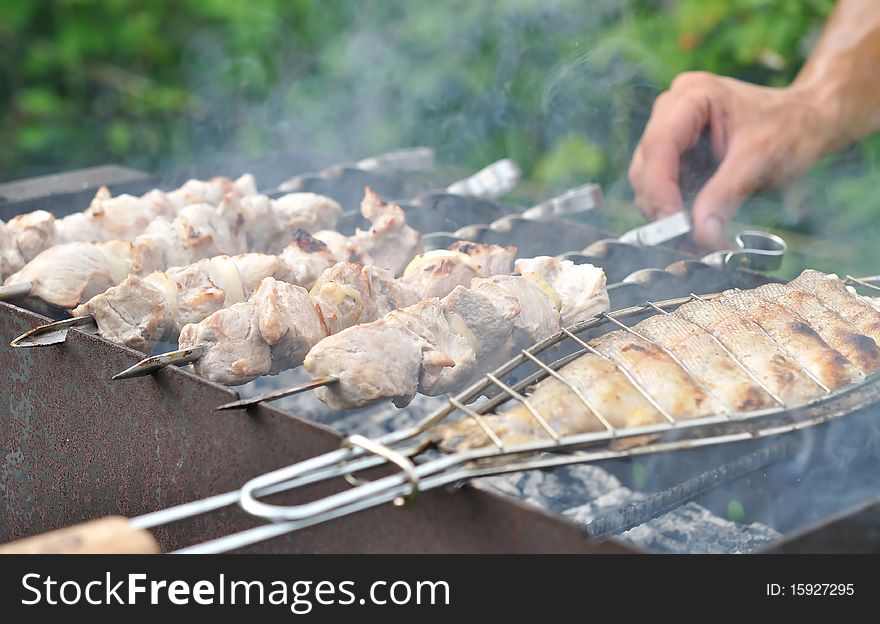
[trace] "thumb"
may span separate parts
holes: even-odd
[[[731,149],[715,173],[706,183],[696,197],[693,207],[694,240],[702,246],[713,249],[720,249],[724,247],[724,230],[745,199],[759,187],[759,172],[754,169],[754,159],[745,154],[739,154],[737,150]]]

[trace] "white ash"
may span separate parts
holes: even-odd
[[[766,547],[780,538],[780,534],[768,527],[759,523],[737,524],[713,514],[706,508],[692,502],[680,507],[673,511],[626,532],[620,538],[647,549],[661,552],[698,554],[725,553],[733,554],[753,552]]]
[[[547,471],[532,471],[481,479],[476,486],[517,498],[542,509],[558,513],[583,526],[626,505],[645,499],[646,495],[623,486],[617,478],[596,465],[574,465]],[[768,546],[780,537],[776,531],[758,523],[738,524],[720,517],[696,503],[688,503],[616,537],[638,547],[654,551],[673,553],[734,553],[751,552]]]

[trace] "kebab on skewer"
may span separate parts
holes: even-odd
[[[13,340],[14,347],[62,343],[70,327],[80,327],[87,331],[96,331],[110,340],[150,352],[158,339],[175,339],[182,325],[199,321],[213,311],[235,303],[248,296],[264,277],[271,276],[309,289],[320,271],[336,261],[351,259],[375,263],[365,248],[370,248],[383,264],[396,264],[393,255],[415,249],[412,230],[401,227],[403,216],[393,212],[372,195],[373,202],[364,202],[364,210],[376,223],[370,232],[347,237],[331,231],[319,232],[318,236],[333,245],[335,253],[323,242],[302,232],[294,236],[295,240],[278,258],[252,253],[232,257],[221,256],[201,260],[191,265],[156,272],[144,278],[134,275],[75,309],[74,318],[39,326]],[[493,255],[484,250],[492,247],[460,242],[450,248],[474,257],[477,264],[486,267],[479,274],[462,261],[463,256],[449,258],[449,251],[425,254],[419,262],[437,264],[444,270],[432,272],[430,282],[419,290],[423,297],[448,293],[448,289],[437,293],[429,288],[443,288],[443,282],[467,283],[471,277],[508,271],[515,252],[497,268],[491,266]],[[415,273],[407,279],[417,279],[421,273]]]
[[[297,231],[294,242],[277,255],[250,253],[231,257],[221,256],[201,260],[191,265],[155,272],[143,278],[133,275],[74,309],[72,313],[77,317],[91,316],[97,326],[98,333],[105,338],[150,353],[159,340],[176,340],[183,325],[200,322],[213,313],[247,299],[267,276],[310,290],[323,273],[338,263],[348,264],[353,257],[360,262],[372,259],[366,247],[382,248],[381,239],[389,235],[394,242],[401,240],[398,227],[353,236],[349,246],[340,246],[344,256],[336,256],[325,243],[303,231]],[[444,280],[462,280],[483,274],[482,264],[494,272],[509,270],[517,248],[458,242],[449,250],[440,250],[421,255],[411,264],[402,280],[405,288],[419,292],[443,286]],[[339,269],[333,277],[323,276],[322,296],[338,299],[353,289],[367,289],[366,298],[372,296],[371,279],[380,271],[394,277],[387,269],[374,266],[364,273],[367,280],[353,278],[354,284],[345,282]],[[408,247],[411,252],[416,250],[413,238]],[[385,261],[398,261],[385,255]]]
[[[178,343],[182,352],[199,347],[201,355],[194,363],[195,372],[213,381],[228,384],[245,383],[265,374],[274,374],[299,365],[310,349],[323,338],[357,324],[372,321],[393,310],[409,306],[424,298],[424,293],[450,292],[461,282],[468,283],[489,270],[509,273],[517,248],[484,244],[458,243],[450,250],[436,250],[416,257],[398,281],[389,272],[353,263],[339,263],[326,270],[309,291],[267,277],[248,300],[218,311],[200,322],[183,326]]]
[[[369,262],[397,274],[408,259],[420,250],[420,234],[407,225],[403,211],[396,205],[386,203],[368,188],[361,209],[372,222],[372,228],[347,237],[330,230],[319,231],[313,236],[302,230],[295,230],[292,242],[279,255],[248,253],[232,256],[223,255],[203,259],[191,264],[152,272],[146,276],[130,275],[120,283],[93,297],[73,310],[74,318],[38,327],[13,340],[13,346],[30,346],[53,343],[38,341],[42,335],[73,326],[94,326],[101,335],[113,341],[149,352],[160,339],[176,339],[182,325],[202,320],[214,311],[246,299],[266,276],[310,288],[322,271],[340,261]],[[334,245],[332,249],[321,238]]]
[[[795,382],[803,370],[797,360],[803,354],[809,362],[823,346],[814,340],[797,342],[795,348],[766,334],[759,344],[751,344],[757,326],[749,317],[739,318],[738,303],[728,308],[717,295],[695,296],[686,315],[666,311],[681,305],[681,299],[647,304],[580,324],[532,346],[497,372],[509,371],[528,359],[538,362],[537,356],[567,336],[584,346],[583,353],[565,358],[570,363],[540,364],[549,376],[535,385],[535,374],[515,383],[504,395],[472,410],[464,406],[486,384],[474,385],[417,425],[373,440],[352,436],[352,446],[255,478],[239,489],[129,520],[119,517],[102,519],[4,546],[11,553],[96,549],[111,542],[117,552],[120,541],[135,550],[158,552],[158,548],[145,529],[244,503],[245,509],[266,517],[253,503],[264,491],[280,492],[392,461],[389,458],[398,448],[411,460],[430,447],[424,433],[448,451],[467,454],[418,463],[370,485],[371,493],[358,492],[366,506],[389,502],[401,496],[491,473],[483,469],[495,465],[499,472],[564,465],[556,450],[586,449],[573,463],[627,455],[620,442],[635,442],[642,453],[688,448],[687,442],[719,444],[754,437],[755,439],[813,426],[856,409],[876,394],[869,386],[860,399],[858,381],[863,386],[877,385],[880,351],[880,313],[846,288],[847,283],[874,286],[849,276],[846,281],[808,270],[789,285],[774,284],[746,292],[765,301],[782,303],[784,318],[795,317],[793,328],[806,336],[803,325],[823,339],[834,336],[857,372],[836,397],[817,385],[797,388],[785,400],[772,396],[763,382],[777,375],[767,366],[793,365],[789,372],[776,379],[780,387]],[[273,508],[273,523],[177,552],[221,552],[281,535],[321,521],[322,516],[301,508]],[[673,393],[698,390],[697,400],[685,398],[682,408],[707,403],[722,411],[738,404],[745,411],[728,420],[708,417],[689,430],[666,418],[668,408],[680,401]],[[576,336],[599,322],[621,324],[622,318],[654,309],[659,315],[586,343]],[[322,499],[322,509],[341,510],[336,516],[365,508],[361,505],[346,511],[348,500]],[[640,445],[639,441],[679,430],[672,444]],[[522,462],[525,454],[549,451],[548,461]],[[445,423],[453,407],[471,418]],[[510,398],[514,406],[495,413],[489,412]],[[706,395],[727,386],[727,398]],[[718,303],[721,312],[694,304]],[[724,292],[722,297],[740,297],[740,290]],[[771,353],[760,353],[770,338]],[[615,360],[616,354],[626,352],[626,360]],[[769,414],[778,418],[770,421],[758,421]],[[627,348],[607,347],[629,341]],[[705,327],[688,319],[704,319]],[[476,468],[464,471],[465,461]],[[642,425],[650,431],[631,430]],[[779,353],[781,347],[791,348],[787,353]],[[693,418],[686,410],[678,415]]]
[[[246,213],[251,217],[247,235],[249,249],[268,249],[272,246],[258,247],[256,241],[270,242],[279,237],[286,243],[290,225],[277,218],[279,208],[296,209],[297,199],[302,202],[315,194],[294,191],[276,201],[257,192],[255,180],[251,174],[246,174],[235,180],[218,176],[209,180],[189,180],[179,188],[168,192],[153,190],[139,197],[124,194],[113,198],[104,186],[100,189],[89,207],[85,211],[59,219],[44,210],[16,216],[8,223],[0,222],[0,280],[18,271],[39,253],[55,245],[67,242],[92,242],[110,240],[130,240],[142,232],[152,220],[160,215],[172,220],[185,205],[197,203],[218,204],[230,192],[241,198]],[[474,175],[451,185],[447,192],[478,196],[496,196],[509,191],[519,180],[519,172],[513,161],[503,160],[490,165]],[[366,170],[417,170],[431,166],[434,153],[424,148],[397,151],[360,161],[353,167]],[[304,177],[330,175],[337,168],[331,168],[323,172],[296,177],[277,190],[298,190],[296,181]],[[300,223],[299,227],[311,232],[335,227],[335,214],[333,223]],[[17,296],[19,289],[0,289],[0,298]]]
[[[334,226],[342,208],[334,200],[309,193],[287,195],[275,200],[262,196],[240,197],[230,192],[216,207],[206,203],[191,204],[184,207],[173,221],[157,216],[143,232],[131,241],[117,240],[88,243],[66,243],[49,248],[6,280],[7,287],[17,284],[29,284],[28,303],[30,307],[71,309],[124,280],[129,274],[144,275],[173,266],[182,266],[204,258],[225,254],[241,254],[249,250],[278,253],[285,244],[278,233],[283,232],[290,239],[297,229],[318,230]],[[387,206],[371,193],[365,203],[380,204],[371,208],[374,218],[385,228],[406,228],[401,210]],[[266,229],[267,221],[273,225]]]
[[[250,300],[219,311],[198,323],[185,326],[181,332],[178,353],[198,353],[194,366],[197,373],[213,381],[229,384],[246,383],[261,375],[299,366],[314,344],[301,336],[332,336],[354,324],[373,320],[362,311],[368,308],[377,319],[385,308],[391,314],[415,316],[425,308],[427,315],[441,300],[436,297],[421,298],[421,293],[438,291],[453,298],[449,305],[474,309],[450,314],[459,333],[474,341],[475,333],[516,332],[515,340],[522,341],[559,327],[559,309],[566,309],[566,321],[587,316],[609,307],[603,271],[591,265],[580,265],[547,257],[518,261],[518,267],[525,269],[525,277],[509,275],[511,251],[495,246],[465,243],[459,247],[482,261],[479,272],[460,271],[459,267],[472,264],[474,260],[454,261],[464,253],[456,251],[440,264],[428,257],[438,252],[432,252],[413,261],[401,280],[405,290],[416,291],[417,304],[401,308],[400,298],[392,305],[381,306],[369,305],[375,290],[366,283],[359,285],[349,278],[343,287],[334,288],[335,299],[328,303],[323,297],[321,280],[309,292],[267,278]],[[266,325],[281,326],[300,347],[296,350],[274,347],[273,337],[277,332],[263,332]],[[126,378],[154,370],[153,356],[114,377]],[[479,365],[505,356],[487,341]],[[379,346],[383,354],[395,359],[403,355],[391,343]],[[482,311],[484,319],[471,318],[475,329],[469,329],[465,319]],[[502,273],[483,279],[484,266]],[[273,298],[277,304],[269,307],[263,303],[268,298]],[[462,282],[473,287],[485,282],[472,293]],[[446,366],[453,365],[448,357],[442,356]],[[369,322],[349,330],[371,326]]]
[[[319,274],[337,261],[326,245],[303,230],[296,230],[293,242],[278,254],[246,253],[233,256],[223,255],[203,259],[188,265],[155,271],[145,276],[130,275],[120,283],[95,296],[72,310],[73,317],[91,317],[99,335],[114,342],[150,353],[158,341],[175,339],[183,324],[199,321],[217,310],[245,300],[265,277],[302,285],[313,283]]]
[[[312,348],[304,360],[306,370],[315,377],[334,381],[317,390],[320,399],[334,408],[358,407],[383,399],[390,399],[398,406],[406,406],[417,393],[433,396],[461,389],[477,377],[495,368],[520,350],[558,331],[560,326],[590,317],[609,308],[604,271],[591,265],[541,257],[516,262],[515,269],[520,275],[503,275],[474,279],[469,287],[458,286],[443,298],[425,299],[412,306],[391,312],[375,322],[358,325],[326,338]]]
[[[157,217],[173,218],[187,205],[201,203],[217,206],[229,192],[243,198],[257,196],[256,184],[252,175],[246,174],[235,180],[223,177],[201,180],[191,179],[178,188],[167,192],[154,189],[138,197],[127,194],[112,197],[107,187],[100,187],[87,209],[59,218],[42,209],[13,217],[8,223],[0,223],[0,279],[16,272],[46,249],[66,242],[89,242],[119,239],[129,240],[141,233]]]

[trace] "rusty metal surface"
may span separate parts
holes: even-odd
[[[64,345],[25,350],[9,348],[7,339],[46,319],[14,306],[0,302],[0,368],[3,372],[0,401],[3,411],[0,439],[0,542],[31,535],[108,514],[132,516],[233,489],[255,475],[338,447],[341,438],[330,430],[264,405],[250,415],[219,415],[211,408],[234,397],[233,392],[178,369],[165,370],[155,376],[121,383],[109,381],[113,373],[134,363],[143,354],[74,330]],[[622,552],[632,550],[613,541],[598,544],[587,541],[577,527],[563,520],[484,492],[467,489],[457,492],[430,492],[405,511],[388,506],[252,547],[259,552]],[[253,520],[236,508],[159,528],[155,533],[165,551],[252,526]],[[314,495],[327,493],[316,487]]]

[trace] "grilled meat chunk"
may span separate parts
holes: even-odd
[[[181,349],[204,343],[209,349],[211,357],[202,357],[193,365],[197,373],[214,381],[229,384],[242,384],[268,372],[274,373],[300,365],[309,349],[325,336],[357,323],[373,321],[393,309],[410,303],[416,298],[411,292],[400,286],[387,270],[350,263],[338,263],[326,271],[316,282],[311,291],[267,277],[247,301],[233,305],[234,312],[221,309],[197,323],[186,325],[180,333],[179,345]],[[241,356],[241,331],[235,329],[244,323],[243,317],[249,314],[253,316],[248,323],[258,328],[258,336],[262,336],[258,357],[248,360]],[[257,342],[260,338],[248,335],[249,345]],[[234,329],[224,330],[227,323]]]
[[[390,270],[394,275],[400,275],[411,259],[422,250],[420,233],[406,224],[405,214],[399,206],[387,203],[369,187],[366,187],[364,198],[361,205],[361,214],[373,224],[367,232],[358,229],[353,237],[355,244],[372,260],[368,263]]]
[[[198,322],[215,312],[247,298],[266,276],[310,289],[324,275],[314,294],[329,331],[337,331],[354,323],[375,319],[391,309],[411,304],[418,299],[406,284],[396,282],[387,270],[344,262],[331,269],[337,262],[328,246],[303,230],[293,232],[293,242],[277,256],[257,253],[240,254],[231,258],[223,255],[162,271],[156,271],[143,279],[133,276],[75,309],[74,315],[93,314],[101,335],[142,350],[151,351],[158,340],[176,338],[184,325]],[[310,199],[311,208],[319,205]],[[360,292],[369,293],[364,299]],[[469,262],[467,256],[457,254]]]
[[[411,288],[423,294],[427,297],[442,297],[457,285],[469,285],[472,279],[485,276],[482,266],[468,256],[460,252],[448,250],[434,250],[416,256],[405,268],[401,281]]]
[[[422,351],[420,364],[417,369],[417,379],[416,390],[431,395],[443,393],[445,388],[460,387],[462,377],[466,380],[473,376],[476,367],[477,352],[468,337],[457,331],[450,323],[450,319],[444,312],[444,307],[439,298],[426,298],[411,306],[390,312],[384,319],[386,323],[403,327],[422,340],[415,341],[421,345]]]
[[[14,273],[39,254],[53,246],[67,242],[93,242],[120,239],[130,240],[142,233],[151,222],[161,216],[171,221],[187,204],[208,203],[216,207],[227,194],[240,197],[256,194],[254,177],[247,174],[235,181],[225,178],[214,178],[208,181],[190,180],[178,189],[167,193],[154,189],[139,197],[128,195],[112,197],[107,187],[101,187],[86,210],[57,219],[50,213],[40,210],[14,217],[5,228],[9,236],[3,248],[14,248],[16,258],[0,264],[0,278]]]
[[[15,216],[7,222],[7,230],[13,238],[15,246],[24,263],[29,262],[43,251],[54,245],[63,242],[57,232],[54,215],[44,210],[37,210],[32,212]],[[21,267],[12,267],[18,271]]]
[[[101,336],[149,353],[159,340],[176,338],[183,325],[201,320],[218,310],[243,300],[252,293],[266,276],[290,282],[290,269],[279,256],[260,254],[242,254],[234,257],[219,256],[182,267],[173,267],[165,271],[157,271],[143,278],[131,274],[122,282],[95,296],[73,310],[73,316],[94,315]]]
[[[217,207],[206,203],[189,205],[183,208],[175,219],[171,221],[161,217],[151,222],[144,232],[134,240],[132,272],[142,274],[172,266],[186,265],[196,260],[222,254],[236,254],[247,252],[246,240],[237,218],[232,213],[239,214],[237,200],[228,197]]]
[[[166,193],[168,200],[178,211],[188,204],[205,203],[217,205],[230,193],[240,197],[244,197],[257,194],[256,182],[252,174],[245,174],[234,180],[224,177],[214,177],[208,180],[189,179],[181,187]]]
[[[314,259],[296,267],[294,277],[310,284],[332,261],[328,252],[318,253],[321,243],[298,229],[269,239],[260,236],[262,222],[283,223],[284,227],[297,223],[296,218],[308,220],[307,215],[317,224],[334,223],[339,212],[331,200],[311,194],[296,194],[267,202],[273,213],[248,221],[241,194],[229,191],[217,206],[207,203],[190,203],[182,206],[174,219],[159,215],[131,242],[119,239],[94,243],[97,249],[88,251],[86,246],[49,247],[40,255],[40,262],[33,267],[26,266],[6,283],[11,283],[28,275],[55,271],[66,272],[70,266],[84,266],[104,259],[102,269],[113,276],[114,281],[107,286],[121,284],[130,273],[141,276],[170,267],[184,267],[202,259],[230,254],[244,254],[248,247],[248,239],[253,239],[254,244],[277,244],[279,237],[293,239],[297,246],[287,250],[288,260],[305,257],[305,250],[316,249]],[[100,292],[80,287],[75,283],[59,291],[59,280],[51,280],[52,288],[42,288],[31,293],[30,305],[40,305],[39,300],[50,306],[72,308]],[[139,348],[148,346],[153,338],[147,327],[156,327],[155,322],[145,322],[142,332],[137,329],[140,316],[132,309],[132,328],[117,327],[109,332],[115,336],[131,336]],[[222,293],[200,292],[191,293],[197,300],[207,295],[209,299],[227,299]],[[264,275],[254,260],[246,265],[256,270],[253,288]],[[195,187],[211,198],[212,183]],[[279,267],[279,273],[270,273],[280,279],[287,279],[292,275]],[[166,318],[166,327],[178,328],[184,324]],[[119,322],[129,317],[120,311],[110,317]],[[232,278],[224,281],[237,282],[234,270],[220,270]],[[110,300],[121,302],[121,293],[109,294]],[[132,287],[137,290],[145,286],[140,281],[132,281]],[[119,198],[102,198],[99,192],[99,200],[105,204]],[[201,275],[202,269],[191,269],[192,275]],[[84,299],[75,299],[70,296],[78,292]],[[130,198],[141,203],[148,201],[143,198]],[[107,282],[92,282],[92,288]],[[96,208],[91,214],[94,220],[98,212]],[[101,214],[107,215],[109,210],[106,206]],[[154,198],[157,204],[162,204],[161,198]],[[82,282],[86,277],[81,275],[77,282]],[[3,254],[4,265],[9,254]],[[31,212],[32,219],[40,216]],[[172,304],[168,309],[177,310]]]
[[[118,255],[119,247],[106,243],[65,243],[47,249],[6,280],[7,284],[31,282],[32,286],[28,298],[33,306],[39,300],[59,308],[71,309],[82,301],[100,293],[124,278],[130,268],[130,258]]]
[[[604,272],[589,264],[575,264],[569,260],[561,261],[555,257],[541,256],[529,259],[518,259],[515,264],[515,270],[523,275],[536,274],[545,280],[557,294],[560,300],[561,324],[566,326],[591,317],[600,312],[608,309],[610,304],[606,288],[606,280]],[[584,293],[593,293],[593,298],[584,297]]]
[[[326,335],[326,328],[314,303],[303,288],[267,277],[250,299],[254,306],[260,334],[270,349],[271,366],[268,372],[276,373],[288,368],[287,361],[301,361],[312,346]],[[262,373],[256,370],[249,374],[255,377]],[[234,371],[238,377],[246,373],[240,371]]]
[[[486,372],[496,368],[520,350],[559,330],[559,298],[543,278],[539,282],[524,276],[496,276],[472,279],[470,287],[458,286],[440,301],[431,299],[392,313],[375,322],[353,327],[324,339],[313,348],[305,359],[305,367],[312,375],[337,377],[340,381],[317,390],[319,398],[334,407],[358,407],[382,399],[392,399],[397,406],[409,404],[416,392],[433,395],[459,390]],[[387,332],[392,332],[396,345],[405,353],[421,353],[417,367],[408,370],[405,382],[398,380],[358,385],[358,380],[364,368],[382,370],[388,365],[379,360],[388,356],[386,350],[363,353],[364,344]],[[594,301],[599,298],[593,292],[585,291],[581,297]],[[353,359],[359,363],[356,369],[348,365]]]
[[[157,190],[151,191],[140,197],[125,194],[112,197],[106,187],[102,187],[85,211],[69,215],[55,222],[59,241],[79,241],[84,242],[132,238],[144,231],[151,221],[160,216],[173,219],[179,209],[172,203],[167,194]]]
[[[327,245],[310,234],[302,230],[294,232],[293,241],[281,252],[280,257],[289,269],[289,281],[307,288],[311,287],[323,271],[344,259],[333,254]]]
[[[0,220],[0,279],[21,269],[26,263],[20,251],[14,234],[4,222]]]
[[[309,293],[319,308],[329,333],[333,333],[358,323],[375,320],[391,310],[414,303],[419,298],[414,292],[399,283],[389,271],[376,267],[347,262],[340,262],[325,271],[316,282]]]
[[[434,250],[416,256],[405,268],[401,282],[425,297],[443,297],[458,285],[468,286],[474,278],[509,274],[516,251],[516,246],[502,247],[494,244],[474,243],[459,240],[447,250]]]
[[[559,311],[552,299],[529,278],[507,275],[499,275],[472,281],[471,287],[476,292],[487,296],[494,302],[514,302],[519,308],[519,313],[514,316],[510,315],[511,306],[506,303],[502,309],[502,317],[513,316],[513,329],[508,343],[503,346],[502,352],[489,354],[488,350],[483,349],[483,370],[487,371],[495,368],[509,359],[510,355],[558,331],[560,326]],[[584,293],[584,297],[590,297],[593,293]]]
[[[278,253],[290,243],[293,234],[298,231],[314,232],[335,228],[337,220],[341,212],[341,206],[330,198],[312,193],[291,193],[274,200],[264,195],[252,195],[244,198],[240,201],[244,218],[249,224],[247,231],[247,249],[257,249],[270,253]]]
[[[510,273],[518,249],[514,245],[503,247],[498,245],[483,243],[476,243],[468,241],[457,241],[448,248],[452,251],[462,253],[474,260],[482,269],[483,276],[489,276]]]
[[[314,375],[321,375],[323,370],[339,375],[337,384],[316,390],[322,401],[335,408],[353,407],[367,404],[381,398],[390,398],[396,405],[403,406],[409,403],[418,390],[419,372],[422,365],[424,351],[431,348],[422,339],[401,325],[380,320],[360,326],[360,330],[349,336],[343,336],[344,332],[330,336],[321,341],[322,348],[316,351],[313,347],[305,359],[307,369]]]
[[[209,369],[213,375],[213,380],[222,383],[234,383],[242,376],[254,377],[268,373],[271,368],[271,358],[270,347],[260,332],[257,308],[253,302],[246,301],[218,311],[200,323],[183,326],[179,339],[181,348],[198,345],[206,346],[204,354],[194,365],[196,372]]]

